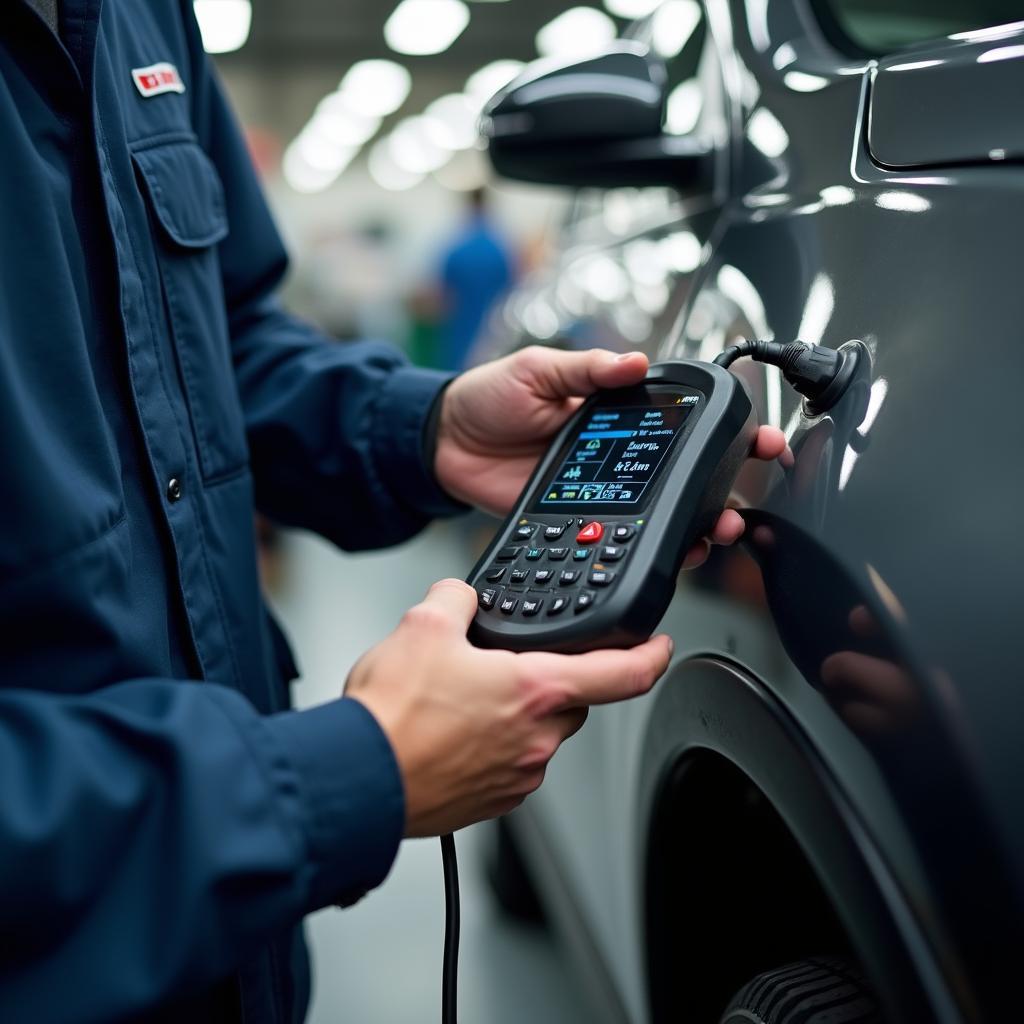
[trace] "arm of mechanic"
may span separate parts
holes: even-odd
[[[351,901],[383,880],[395,855],[405,821],[403,788],[391,748],[373,717],[359,701],[344,699],[307,711],[263,718],[235,692],[212,684],[149,679],[128,681],[78,698],[18,690],[0,692],[0,774],[5,795],[0,804],[0,1020],[86,1020],[124,1020],[164,999],[202,989],[241,963],[255,948],[306,913],[339,900]]]
[[[193,63],[193,119],[200,141],[216,167],[225,188],[229,233],[219,248],[235,372],[245,417],[258,507],[282,523],[313,529],[348,550],[394,544],[420,530],[431,518],[464,510],[437,486],[422,440],[432,406],[450,375],[410,367],[395,348],[375,342],[337,343],[282,309],[274,296],[289,262],[241,135],[195,32],[194,20],[187,18]]]

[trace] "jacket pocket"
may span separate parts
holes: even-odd
[[[209,482],[238,472],[248,461],[244,422],[233,371],[228,327],[216,244],[228,234],[223,189],[215,167],[194,139],[181,135],[171,140],[145,141],[134,145],[131,157],[155,227],[156,253],[172,338],[204,480]]]

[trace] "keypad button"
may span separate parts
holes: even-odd
[[[628,542],[635,534],[635,527],[626,524],[622,524],[615,527],[612,533],[613,540],[620,543]]]
[[[548,559],[554,561],[559,561],[563,560],[567,557],[569,549],[567,548],[550,548],[548,551]]]
[[[507,616],[514,613],[518,604],[518,598],[512,595],[507,595],[499,601],[499,605],[500,611]]]
[[[573,557],[574,561],[582,562],[588,560],[592,552],[592,549],[584,548],[578,548],[573,550]]]
[[[501,592],[501,588],[490,587],[482,589],[478,592],[478,600],[480,608],[484,610],[491,610],[495,605]]]
[[[602,549],[600,556],[602,561],[607,561],[612,562],[620,560],[626,554],[626,548],[619,546],[607,546]]]
[[[555,540],[561,537],[565,530],[565,525],[559,526],[547,526],[544,531],[544,538],[550,540]]]
[[[507,570],[507,566],[498,566],[496,567],[492,567],[486,574],[485,579],[489,582],[500,582],[504,577]]]
[[[545,570],[536,570],[534,576],[534,582],[538,584],[543,584],[549,582],[552,578],[554,574],[554,570],[543,569]]]
[[[510,561],[514,560],[522,549],[520,547],[509,545],[500,550],[496,557],[498,561]]]
[[[514,530],[513,535],[517,540],[529,540],[533,535],[536,529],[536,526],[532,524],[521,524]]]
[[[586,610],[593,605],[596,598],[596,593],[588,590],[583,590],[577,596],[574,610],[576,614]]]
[[[547,612],[547,616],[554,616],[559,614],[564,611],[566,607],[570,604],[570,598],[567,596],[555,596],[552,600]]]
[[[543,599],[539,598],[525,597],[522,603],[522,612],[523,616],[528,617],[536,616],[540,611],[543,605]]]
[[[559,584],[562,586],[570,586],[576,583],[580,577],[582,571],[578,570],[564,570],[560,573],[559,580]]]
[[[513,569],[510,576],[510,582],[514,584],[524,583],[527,579],[530,571],[526,569]]]
[[[583,526],[577,534],[576,541],[581,544],[588,543],[596,543],[600,541],[604,534],[604,529],[601,523],[592,521]]]
[[[541,559],[544,549],[540,548],[527,548],[525,556],[526,560],[531,561],[535,561]]]
[[[593,586],[608,586],[614,579],[615,573],[602,567],[595,566],[591,571],[588,577],[589,583]]]

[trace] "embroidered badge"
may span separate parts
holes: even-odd
[[[185,93],[185,86],[175,66],[166,62],[161,62],[145,67],[132,69],[131,73],[134,83],[142,96],[148,98],[168,92]]]

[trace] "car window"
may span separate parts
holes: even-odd
[[[815,4],[827,33],[842,47],[872,54],[882,54],[953,34],[1018,21],[1022,18],[1022,0],[816,0]]]

